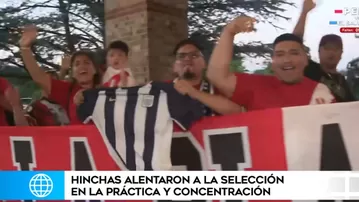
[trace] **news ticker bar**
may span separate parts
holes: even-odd
[[[5,171],[0,171],[0,200],[352,200],[359,199],[359,172],[289,171],[274,172],[260,171],[101,171]]]
[[[340,30],[341,33],[359,33],[359,27],[341,27]]]

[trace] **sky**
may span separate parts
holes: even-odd
[[[359,45],[359,39],[355,38],[354,34],[344,33],[340,33],[340,25],[329,25],[329,21],[349,20],[351,21],[355,20],[353,15],[335,14],[334,10],[339,9],[359,7],[358,0],[317,0],[317,6],[308,15],[304,40],[306,46],[310,47],[311,54],[316,61],[318,58],[318,48],[321,37],[326,34],[336,34],[341,36],[343,40],[344,48],[342,59],[338,67],[341,70],[346,69],[347,63],[353,59],[359,57],[359,51],[355,51]],[[303,0],[290,0],[296,4],[296,7],[289,7],[283,15],[291,18],[290,21],[281,20],[275,24],[285,29],[279,30],[268,24],[263,23],[259,23],[256,25],[257,31],[256,33],[250,33],[241,35],[236,37],[235,41],[248,42],[246,41],[257,40],[267,43],[272,43],[277,36],[284,33],[292,32],[301,12]],[[258,59],[251,59],[246,57],[244,64],[247,69],[252,71],[259,68],[263,68],[262,60]],[[359,22],[356,26],[359,27]]]

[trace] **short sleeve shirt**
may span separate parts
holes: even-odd
[[[278,108],[298,106],[313,104],[315,104],[318,99],[322,100],[326,103],[331,103],[335,101],[328,88],[323,85],[306,78],[304,78],[301,82],[294,85],[289,85],[282,82],[273,76],[265,75],[257,75],[253,74],[237,73],[236,76],[236,87],[231,100],[236,103],[245,107],[249,111],[266,109],[271,108]]]

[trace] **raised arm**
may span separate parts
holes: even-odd
[[[293,31],[293,35],[294,34],[303,39],[305,33],[305,29],[306,23],[307,15],[314,7],[315,9],[315,2],[314,4],[313,0],[304,0],[303,5],[302,11],[300,15],[299,19]]]
[[[64,55],[62,58],[61,66],[60,70],[58,74],[59,79],[61,80],[65,80],[66,77],[69,71],[71,64],[71,56],[67,55]]]
[[[236,34],[241,33],[249,32],[253,31],[253,25],[255,21],[253,18],[245,16],[240,16],[234,20],[224,28],[219,40],[213,51],[209,64],[207,73],[207,77],[209,80],[221,93],[227,97],[232,97],[235,90],[236,84],[236,77],[234,73],[230,72],[230,64],[232,60],[233,50],[233,44],[234,38]]]
[[[50,78],[45,72],[43,69],[41,69],[36,60],[31,49],[31,47],[32,43],[36,40],[37,34],[37,30],[35,26],[27,26],[23,31],[23,33],[19,43],[20,45],[20,49],[22,57],[25,67],[28,71],[34,82],[38,84],[47,94],[49,94],[51,89],[51,83]]]
[[[5,92],[5,96],[7,100],[10,104],[11,105],[14,118],[14,119],[16,126],[27,126],[29,125],[25,115],[18,90],[11,85],[9,85]]]

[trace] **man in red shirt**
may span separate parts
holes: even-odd
[[[202,53],[201,48],[194,40],[186,39],[177,44],[174,50],[175,60],[173,67],[173,70],[177,77],[172,81],[175,83],[175,87],[180,93],[188,95],[204,104],[204,111],[207,116],[211,116],[215,113],[220,114],[227,114],[238,113],[242,111],[241,107],[222,96],[217,94],[216,91],[213,87],[204,77],[204,71],[206,67],[206,63]]]
[[[305,51],[302,39],[292,34],[284,34],[276,38],[273,45],[272,64],[272,69],[275,76],[260,75],[236,73],[230,73],[229,66],[233,52],[233,41],[236,34],[253,31],[255,19],[245,16],[241,16],[234,20],[224,28],[219,41],[214,50],[210,61],[207,76],[212,83],[226,96],[236,103],[244,106],[248,111],[265,109],[270,108],[277,108],[315,104],[330,103],[334,101],[334,98],[327,87],[309,79],[304,76],[304,69],[308,63],[308,57]]]

